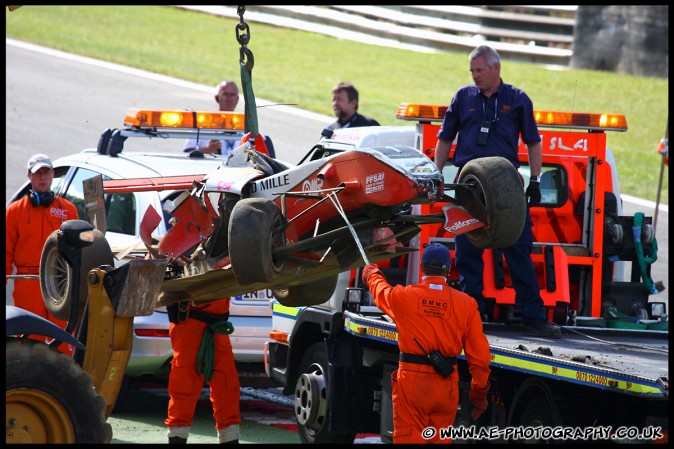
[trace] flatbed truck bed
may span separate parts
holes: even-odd
[[[516,324],[484,323],[483,327],[489,342],[492,356],[491,367],[508,369],[607,390],[633,395],[664,399],[668,397],[668,331],[620,329],[592,327],[562,326],[562,338],[557,340],[527,335],[527,330]],[[397,327],[379,313],[362,314],[344,311],[345,330],[354,336],[397,345]],[[466,360],[463,354],[460,359]]]

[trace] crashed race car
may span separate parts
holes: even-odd
[[[242,144],[212,173],[165,178],[146,178],[103,181],[103,193],[145,190],[185,190],[163,212],[171,215],[173,227],[157,242],[150,234],[162,217],[152,207],[146,211],[141,227],[141,237],[152,258],[167,259],[167,270],[157,305],[165,305],[186,300],[200,303],[267,288],[271,289],[280,303],[290,306],[305,306],[323,303],[332,295],[339,273],[368,263],[393,258],[415,250],[407,247],[424,223],[443,223],[456,234],[464,232],[475,245],[485,248],[496,248],[511,245],[520,235],[526,212],[524,193],[517,170],[504,158],[485,158],[466,164],[456,183],[445,182],[432,160],[413,147],[404,145],[361,147],[327,133],[296,166],[256,151],[254,139],[242,139]],[[206,112],[135,110],[129,110],[117,142],[108,141],[110,155],[120,151],[119,142],[132,135],[185,137],[196,129],[179,131],[178,125],[166,126],[164,117],[184,115],[197,118],[201,135],[231,132]],[[413,213],[413,205],[444,201],[443,215],[420,215]],[[205,130],[208,123],[221,128]]]

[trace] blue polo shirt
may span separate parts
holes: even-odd
[[[461,167],[467,162],[473,159],[490,156],[502,156],[511,161],[516,168],[520,166],[517,155],[520,132],[525,143],[529,144],[542,141],[533,114],[533,103],[525,92],[502,81],[495,94],[488,98],[483,95],[475,84],[468,85],[459,89],[453,98],[446,112],[437,137],[451,141],[458,135],[457,146],[455,152],[454,165]],[[483,146],[477,145],[481,124],[486,121],[491,123],[487,144]]]

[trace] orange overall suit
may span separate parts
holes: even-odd
[[[168,418],[164,421],[169,430],[169,436],[174,434],[186,439],[191,425],[196,406],[204,386],[205,377],[197,370],[197,357],[208,323],[196,318],[199,311],[202,319],[204,314],[222,318],[228,316],[230,301],[229,297],[201,305],[191,306],[186,319],[177,324],[172,322],[169,331],[174,353],[171,365],[168,389],[170,400],[168,406]],[[216,333],[214,337],[215,341],[213,372],[212,377],[208,384],[210,388],[210,398],[219,439],[224,442],[238,439],[240,418],[240,385],[229,335]]]
[[[488,384],[490,356],[489,346],[474,299],[466,294],[448,286],[444,276],[425,276],[421,284],[392,287],[378,268],[369,277],[367,283],[376,305],[396,323],[398,331],[398,343],[401,354],[410,354],[410,359],[425,358],[424,352],[429,353],[436,350],[446,357],[457,357],[464,349],[473,384],[483,389]],[[414,362],[400,361],[397,370],[392,373],[392,393],[394,430],[393,443],[450,443],[451,439],[439,439],[439,429],[451,427],[456,415],[459,398],[457,370],[444,379],[431,365]],[[437,431],[431,435],[423,430],[431,427]]]
[[[28,195],[8,205],[6,209],[6,275],[11,275],[16,265],[16,275],[38,275],[42,250],[47,239],[54,230],[60,229],[62,223],[67,220],[78,219],[78,212],[76,206],[66,199],[56,196],[49,205],[32,205]],[[65,329],[67,322],[57,319],[48,312],[42,297],[39,280],[17,278],[14,282],[13,298],[15,306],[27,310],[52,322]],[[59,350],[72,356],[73,348],[66,344],[60,344]],[[37,340],[44,341],[44,337],[31,337]]]

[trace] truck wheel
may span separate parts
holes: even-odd
[[[508,417],[506,421],[506,426],[511,427],[556,427],[563,426],[563,420],[562,415],[557,407],[555,398],[546,382],[538,378],[532,377],[525,380],[517,389],[517,393],[508,412]],[[542,441],[533,441],[527,440],[527,442],[544,442]]]
[[[296,418],[298,425],[298,431],[301,442],[307,444],[321,444],[325,443],[352,444],[355,438],[356,433],[333,433],[328,428],[328,423],[331,412],[331,403],[327,400],[328,376],[327,368],[328,364],[327,356],[323,348],[323,343],[315,343],[306,350],[299,367],[301,373],[296,384],[294,405]]]
[[[291,307],[308,306],[321,304],[329,300],[333,293],[337,284],[338,275],[334,275],[301,285],[280,289],[272,289],[273,295],[282,305]]]
[[[70,317],[71,293],[73,278],[72,269],[58,250],[58,230],[51,233],[46,242],[41,255],[40,268],[40,288],[46,308],[52,315],[58,319],[67,321]],[[103,233],[94,229],[94,243],[82,249],[82,264],[80,270],[80,277],[78,309],[78,320],[81,318],[88,294],[88,281],[87,277],[90,270],[101,265],[114,265],[114,259],[111,249]]]
[[[510,246],[518,240],[522,232],[526,216],[526,200],[520,176],[516,168],[506,159],[502,157],[485,157],[469,161],[460,172],[458,183],[472,185],[472,190],[476,195],[487,211],[487,225],[483,228],[477,229],[466,233],[468,240],[475,246],[481,248],[500,248]]]
[[[75,363],[74,359],[41,342],[28,339],[8,338],[6,345],[6,443],[38,443],[42,444],[65,443],[87,443],[91,444],[110,443],[112,435],[111,428],[105,421],[106,404],[103,398],[95,390],[91,376]]]
[[[270,200],[262,198],[246,198],[237,202],[232,211],[228,232],[229,252],[233,273],[238,283],[242,285],[246,285],[258,282],[268,283],[276,279],[282,270],[284,262],[274,256],[274,249],[285,246],[285,238],[284,233],[285,219],[277,205]]]
[[[561,425],[558,421],[553,418],[553,413],[551,406],[545,398],[541,397],[534,397],[524,407],[516,426],[529,427],[550,427],[548,428],[556,427]],[[536,440],[532,439],[523,441],[530,444],[533,443],[545,443],[549,440]],[[513,441],[516,442],[522,443],[522,441]]]

